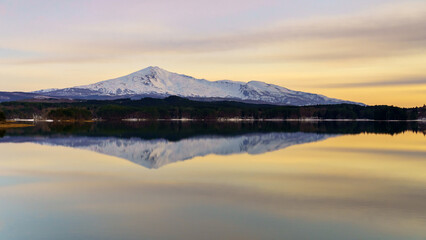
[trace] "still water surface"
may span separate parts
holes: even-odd
[[[232,124],[170,123],[55,125],[51,124],[0,132],[0,239],[14,240],[79,239],[301,239],[426,239],[426,127],[420,123],[353,123],[236,123]]]

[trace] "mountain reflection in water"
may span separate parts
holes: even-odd
[[[1,135],[0,142],[5,143],[33,143],[45,145],[69,147],[88,150],[128,160],[147,168],[158,168],[170,163],[187,160],[212,154],[219,155],[242,154],[240,153],[259,154],[278,150],[294,145],[318,141],[342,134],[375,133],[393,134],[405,131],[424,131],[424,125],[414,122],[395,122],[391,123],[361,122],[283,122],[223,123],[192,122],[188,123],[176,122],[144,122],[142,123],[108,123],[68,124],[64,125],[56,124],[39,124],[31,128],[9,130]]]
[[[260,133],[256,134],[249,134],[232,137],[224,137],[208,136],[184,139],[176,142],[163,139],[149,140],[143,140],[138,138],[122,139],[118,138],[96,137],[6,137],[0,141],[18,143],[29,142],[46,145],[59,146],[63,146],[88,150],[129,160],[133,162],[148,168],[158,168],[170,163],[186,160],[201,156],[205,156],[210,154],[225,155],[241,153],[260,154],[285,148],[289,146],[310,142],[318,141],[326,138],[331,135],[320,134],[300,133]]]

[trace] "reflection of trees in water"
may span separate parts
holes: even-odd
[[[0,138],[3,138],[4,137],[6,132],[4,131],[6,130],[0,130]]]
[[[156,121],[134,122],[120,122],[71,123],[66,124],[52,123],[41,123],[32,128],[11,129],[7,130],[7,135],[16,136],[32,136],[36,135],[45,136],[53,136],[57,135],[66,136],[90,136],[109,137],[130,138],[135,137],[143,139],[153,139],[162,138],[172,141],[176,141],[190,137],[211,135],[222,136],[235,136],[250,133],[291,132],[320,133],[318,134],[353,134],[366,133],[389,134],[393,135],[407,131],[419,132],[426,133],[426,123],[409,121],[397,121],[393,122],[377,121],[345,121],[315,122],[292,121],[276,122],[259,121],[249,122],[227,122],[205,121],[190,121],[186,122],[176,121]]]

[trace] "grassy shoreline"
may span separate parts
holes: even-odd
[[[7,121],[5,122],[0,122],[0,129],[11,128],[15,128],[30,127],[35,125],[24,123],[19,123],[12,121]]]

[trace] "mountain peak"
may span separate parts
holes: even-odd
[[[146,68],[145,68],[131,74],[139,73],[140,74],[144,74],[148,75],[162,72],[169,72],[157,66],[150,66]]]
[[[167,71],[157,66],[150,66],[144,69],[146,69],[152,71]]]

